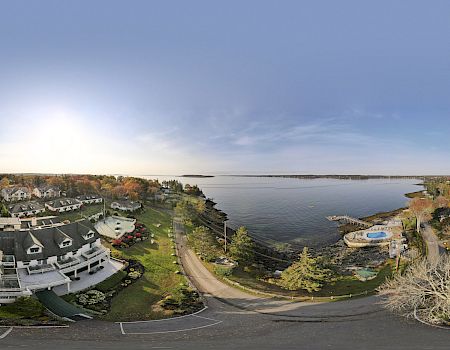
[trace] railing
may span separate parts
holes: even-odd
[[[41,265],[29,266],[28,265],[27,270],[29,274],[34,274],[43,273],[55,270],[56,268],[51,264],[45,264],[47,265]]]
[[[70,259],[58,261],[57,260],[55,264],[59,267],[57,268],[64,269],[73,266],[77,265],[82,262],[79,259],[75,258],[70,258]]]
[[[87,251],[82,253],[82,256],[86,258],[86,259],[90,259],[96,256],[101,254],[109,252],[108,251],[108,250],[103,248],[97,247],[95,248],[93,248]]]

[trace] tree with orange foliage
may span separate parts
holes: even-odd
[[[433,200],[426,198],[419,198],[417,197],[412,199],[409,203],[409,208],[410,210],[416,218],[416,231],[420,233],[420,227],[421,223],[430,220],[432,217],[432,213],[434,209]]]

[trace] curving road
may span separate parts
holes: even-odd
[[[450,339],[450,331],[428,327],[417,322],[397,317],[383,310],[377,303],[377,297],[363,298],[339,302],[318,304],[294,303],[255,296],[233,288],[217,280],[198,260],[194,253],[186,248],[185,243],[178,234],[177,242],[181,258],[187,274],[204,295],[209,308],[193,315],[167,320],[140,322],[111,323],[96,321],[83,321],[62,329],[0,329],[0,349],[126,349],[196,349],[345,349],[449,349]],[[183,226],[176,225],[180,232]]]

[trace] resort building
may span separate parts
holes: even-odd
[[[21,201],[31,199],[31,193],[29,189],[25,187],[8,187],[10,188],[5,188],[0,191],[1,196],[5,202]]]
[[[46,217],[35,217],[27,218],[23,217],[21,218],[17,217],[9,218],[0,217],[0,231],[10,231],[31,230],[47,228],[64,225],[64,223],[56,216],[48,216]]]
[[[34,292],[59,286],[65,286],[65,291],[70,292],[71,278],[75,278],[82,272],[93,272],[100,267],[110,262],[110,251],[101,245],[99,233],[88,220],[84,220],[60,226],[43,229],[11,232],[7,231],[0,232],[0,303],[10,303],[20,296],[30,295]],[[93,284],[99,283],[98,279],[92,278],[90,274],[83,273],[83,288],[87,288]]]
[[[122,211],[133,212],[141,208],[142,206],[140,202],[136,202],[129,200],[116,200],[111,203],[111,208],[113,209],[117,209]]]
[[[8,206],[8,210],[11,216],[14,217],[19,217],[34,216],[45,211],[45,207],[41,204],[35,201],[32,201],[28,202],[23,202],[15,204],[10,205]]]
[[[45,207],[49,210],[55,212],[65,212],[70,211],[77,210],[81,208],[82,204],[79,200],[71,198],[60,198],[62,199],[58,199],[51,201],[45,203]]]
[[[89,204],[102,203],[103,199],[99,196],[94,194],[92,195],[82,195],[75,197],[75,198],[83,204]]]
[[[34,188],[33,193],[36,197],[41,198],[47,199],[48,198],[57,198],[61,196],[61,191],[58,187],[51,186],[45,185],[47,186],[43,186]]]
[[[21,228],[21,222],[19,218],[0,217],[0,231],[11,231],[20,230]]]

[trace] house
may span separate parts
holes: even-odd
[[[21,226],[21,222],[19,218],[1,217],[0,218],[0,231],[9,231],[20,230]]]
[[[31,199],[31,193],[29,189],[25,187],[8,187],[10,188],[5,188],[1,190],[1,196],[6,202],[21,201],[29,199]]]
[[[83,204],[87,204],[102,203],[103,199],[100,196],[93,194],[89,195],[82,195],[75,197],[78,200]]]
[[[8,208],[9,213],[12,217],[16,217],[34,216],[45,211],[45,207],[41,204],[35,201],[31,201],[27,202],[23,202],[9,205]]]
[[[129,200],[116,200],[111,203],[111,208],[113,209],[117,209],[123,211],[133,212],[141,208],[142,206],[140,202],[137,202]]]
[[[57,198],[61,196],[61,190],[58,188],[53,186],[45,185],[46,186],[42,186],[34,188],[33,193],[36,197],[41,198]]]
[[[65,223],[61,221],[58,216],[47,216],[45,217],[0,217],[0,231],[17,231],[24,230],[26,231],[52,227],[64,225]]]
[[[82,204],[79,200],[71,198],[61,198],[63,199],[58,199],[50,201],[45,203],[45,207],[49,210],[55,212],[65,212],[70,211],[77,210],[81,208]]]
[[[17,297],[28,296],[37,291],[64,285],[70,293],[71,278],[84,271],[90,272],[94,268],[110,262],[110,251],[101,245],[99,234],[89,220],[84,220],[60,226],[35,230],[26,230],[10,232],[6,231],[0,232],[0,304],[13,302]],[[89,287],[89,277],[83,282]]]

